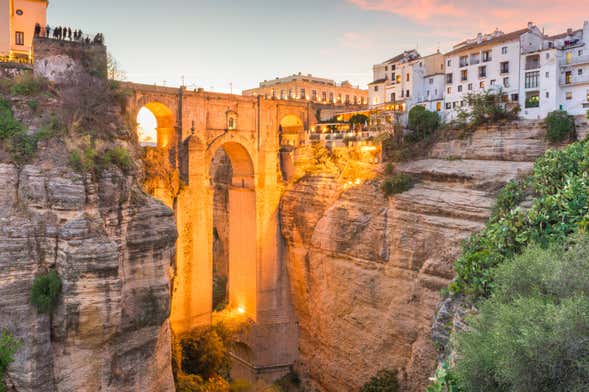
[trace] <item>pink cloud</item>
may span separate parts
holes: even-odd
[[[546,27],[546,33],[560,33],[569,27],[580,28],[585,18],[589,19],[589,1],[569,0],[480,0],[474,1],[468,0],[347,0],[347,2],[364,10],[391,13],[418,24],[432,35],[452,32],[458,35],[473,35],[480,31],[488,32],[498,28],[506,32],[525,27],[528,21],[532,21],[540,27]]]

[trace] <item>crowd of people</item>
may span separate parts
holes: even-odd
[[[38,37],[50,38],[58,40],[66,40],[74,42],[80,42],[88,44],[104,44],[104,37],[102,33],[98,33],[92,39],[90,36],[86,35],[79,29],[73,30],[69,27],[64,27],[60,26],[56,27],[52,27],[48,25],[43,28],[38,22],[35,26],[35,36]]]

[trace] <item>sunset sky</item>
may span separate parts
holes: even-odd
[[[448,50],[452,44],[480,32],[491,32],[497,27],[506,32],[525,27],[528,21],[533,21],[550,34],[562,32],[568,27],[581,28],[584,19],[589,19],[589,1],[529,0],[304,0],[166,0],[103,0],[99,2],[87,0],[50,1],[48,20],[51,25],[68,25],[89,32],[103,32],[110,50],[132,81],[179,86],[182,75],[189,87],[203,87],[209,90],[229,92],[231,82],[235,93],[257,86],[258,81],[300,72],[352,82],[364,86],[372,79],[371,65],[385,60],[401,51],[416,47],[423,56],[438,49]]]

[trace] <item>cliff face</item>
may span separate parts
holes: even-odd
[[[453,277],[452,264],[459,254],[461,241],[474,232],[480,230],[490,213],[496,192],[508,181],[528,173],[535,158],[545,151],[544,132],[538,123],[518,123],[504,129],[496,127],[478,130],[469,139],[440,143],[434,146],[428,159],[401,164],[396,168],[414,177],[417,182],[413,188],[388,200],[383,197],[377,181],[346,189],[334,177],[317,175],[304,178],[286,192],[281,206],[282,228],[287,245],[287,258],[293,297],[300,328],[300,354],[298,369],[311,385],[320,390],[333,391],[355,390],[381,369],[399,369],[402,384],[407,391],[423,391],[435,367],[437,353],[431,342],[431,327],[441,290]]]
[[[170,359],[170,331],[168,318],[170,306],[170,275],[175,250],[176,228],[172,211],[144,193],[139,185],[141,173],[136,145],[119,106],[100,98],[100,113],[90,116],[83,111],[83,101],[73,99],[82,87],[57,84],[31,98],[0,91],[0,98],[9,103],[16,118],[22,123],[28,135],[34,136],[47,131],[46,125],[58,121],[61,134],[48,138],[39,138],[34,156],[24,164],[15,165],[6,149],[9,144],[0,142],[0,311],[0,331],[7,330],[23,343],[4,380],[11,391],[174,391]],[[84,148],[96,148],[97,154],[93,159],[103,158],[108,148],[129,152],[132,168],[124,170],[112,163],[91,173],[73,169],[70,161],[73,148],[82,148],[81,140],[95,139]],[[30,301],[30,291],[35,277],[50,270],[56,270],[62,282],[62,290],[52,315],[40,314]],[[76,126],[68,129],[66,115],[70,109],[75,109]],[[83,98],[94,97],[94,83]],[[26,103],[34,98],[38,103],[36,109]],[[77,108],[67,101],[68,93],[72,102],[80,102]],[[98,128],[90,129],[83,124],[93,124]],[[99,87],[105,85],[93,80]]]

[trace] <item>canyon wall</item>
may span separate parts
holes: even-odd
[[[9,391],[25,392],[74,391],[174,391],[170,349],[170,273],[174,266],[175,242],[177,235],[173,211],[144,193],[140,186],[142,174],[140,151],[122,109],[113,98],[111,85],[102,79],[89,76],[73,54],[67,51],[63,55],[44,58],[39,74],[56,82],[44,88],[42,83],[26,95],[0,90],[0,100],[10,106],[15,118],[23,124],[26,134],[39,140],[29,160],[16,164],[8,150],[11,144],[0,142],[0,315],[0,331],[6,330],[23,343],[4,379]],[[34,278],[55,270],[61,279],[62,287],[55,309],[49,314],[41,314],[31,302],[31,290]],[[92,151],[96,153],[85,158],[97,167],[81,170],[72,164],[72,151]],[[105,159],[106,151],[118,151],[120,160],[129,159],[123,167]],[[70,49],[82,56],[86,48],[75,44]],[[75,64],[76,73],[62,74],[71,68],[62,64]],[[79,76],[82,83],[77,84],[72,75]],[[48,43],[50,50],[57,44]]]
[[[398,369],[403,391],[423,391],[436,365],[437,353],[431,341],[431,328],[437,306],[441,299],[440,292],[453,278],[452,266],[460,251],[461,241],[482,228],[490,213],[496,193],[506,182],[529,173],[535,159],[547,149],[542,124],[521,122],[505,126],[480,129],[465,139],[436,143],[426,159],[399,164],[396,169],[412,176],[416,182],[412,189],[387,199],[381,193],[379,180],[368,181],[354,187],[346,187],[336,175],[309,175],[288,187],[281,204],[282,232],[287,244],[287,261],[293,299],[299,324],[299,358],[296,367],[308,388],[322,391],[355,391],[381,369]]]

